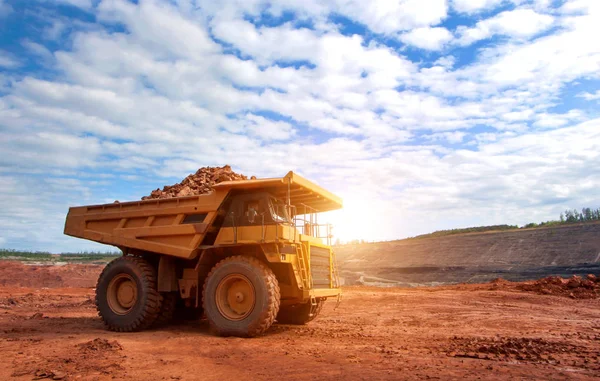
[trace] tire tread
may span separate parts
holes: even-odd
[[[161,297],[156,286],[156,271],[145,259],[135,256],[122,256],[110,262],[103,270],[98,279],[96,290],[96,295],[95,302],[98,313],[108,330],[119,332],[131,332],[143,330],[151,326],[154,322],[159,314],[161,306]],[[132,265],[138,268],[141,275],[140,280],[142,284],[142,289],[137,292],[146,292],[146,303],[138,317],[132,322],[126,325],[120,325],[107,321],[103,306],[98,297],[98,289],[101,283],[109,271],[116,266],[123,266]]]
[[[280,288],[276,277],[272,270],[261,261],[254,257],[242,255],[236,255],[224,259],[219,262],[212,268],[203,285],[203,303],[207,303],[207,284],[216,271],[221,267],[229,263],[245,263],[250,265],[260,271],[262,277],[265,281],[267,289],[268,306],[261,313],[258,319],[248,327],[242,336],[249,337],[253,337],[265,333],[271,326],[275,320],[279,310],[280,300]],[[231,335],[236,337],[239,333],[216,325],[211,319],[208,319],[212,330],[220,335],[225,336]],[[206,305],[203,310],[207,310]]]

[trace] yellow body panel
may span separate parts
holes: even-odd
[[[300,242],[300,235],[294,227],[290,226],[284,226],[280,224],[278,225],[250,226],[228,227],[221,228],[214,245],[248,244],[255,244],[271,242]]]
[[[214,219],[218,209],[228,192],[214,192],[206,195],[177,198],[76,207],[70,208],[65,224],[65,234],[123,248],[143,250],[188,259],[196,257],[198,253],[198,248],[207,230]],[[184,223],[186,216],[200,215],[206,214],[205,218],[200,223]]]

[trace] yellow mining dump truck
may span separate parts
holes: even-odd
[[[275,320],[287,324],[305,324],[317,316],[326,298],[340,297],[341,293],[334,253],[330,245],[330,226],[318,224],[317,213],[342,208],[342,199],[290,171],[285,177],[253,180],[223,182],[216,185],[213,192],[204,195],[76,207],[70,208],[65,225],[65,234],[115,246],[122,250],[123,256],[110,262],[100,275],[96,289],[96,307],[107,328],[116,331],[135,331],[166,323],[174,317],[197,318],[204,314],[215,332],[222,335],[254,336],[265,332]]]

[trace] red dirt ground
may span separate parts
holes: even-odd
[[[0,352],[3,357],[0,380],[62,379],[84,380],[134,379],[139,380],[305,380],[472,379],[495,380],[522,379],[594,379],[600,375],[600,299],[575,299],[567,296],[538,294],[535,287],[530,291],[523,290],[523,284],[498,281],[488,284],[405,289],[399,288],[349,287],[344,289],[344,298],[338,309],[334,310],[335,301],[327,301],[321,316],[306,326],[274,325],[266,335],[254,339],[222,338],[211,335],[206,321],[191,322],[139,333],[117,333],[105,331],[93,307],[93,288],[62,288],[18,287],[6,281],[0,288]],[[91,268],[71,265],[60,270],[47,268],[34,271],[60,276],[64,286],[71,270],[79,278],[89,270],[89,282],[94,283]],[[10,271],[8,262],[0,262],[0,280]]]

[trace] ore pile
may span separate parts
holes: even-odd
[[[519,285],[518,288],[524,291],[532,291],[541,294],[564,296],[576,299],[592,299],[600,297],[600,277],[590,274],[584,279],[579,276],[574,276],[568,279],[557,276],[551,276],[543,278],[531,283],[529,282]]]
[[[248,180],[247,176],[233,172],[229,164],[222,167],[202,167],[195,173],[188,176],[180,183],[169,186],[164,186],[162,190],[158,189],[152,191],[150,195],[142,197],[142,200],[159,199],[205,194],[212,191],[214,185],[225,181],[231,181]],[[256,179],[253,175],[250,179]]]

